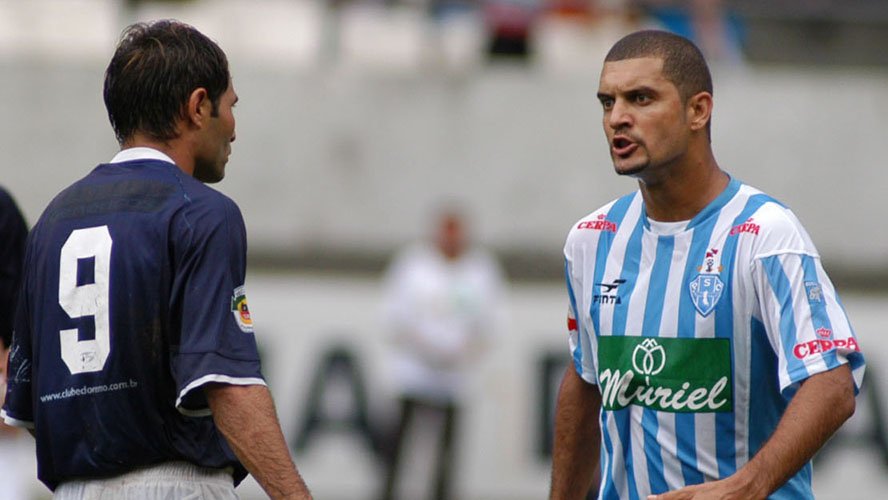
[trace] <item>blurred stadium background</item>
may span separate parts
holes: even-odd
[[[561,286],[561,247],[570,223],[635,185],[612,174],[594,95],[603,54],[623,33],[646,26],[693,32],[712,60],[715,83],[713,145],[720,164],[735,176],[769,192],[793,208],[811,233],[843,298],[868,359],[868,383],[855,416],[816,465],[818,499],[881,499],[888,484],[882,399],[888,396],[879,376],[888,354],[888,341],[883,336],[888,285],[888,232],[883,229],[888,178],[883,152],[888,135],[888,4],[884,0],[746,1],[515,0],[0,0],[0,182],[14,194],[31,224],[56,192],[117,151],[101,99],[103,71],[121,29],[132,21],[171,17],[189,22],[217,40],[229,56],[237,93],[237,139],[221,190],[240,203],[250,238],[248,289],[269,381],[297,461],[318,499],[373,499],[383,469],[354,420],[356,385],[365,390],[371,428],[391,417],[391,393],[378,308],[379,276],[389,258],[401,245],[426,235],[432,209],[443,201],[461,204],[471,216],[475,240],[497,251],[512,283],[501,345],[476,372],[463,434],[457,488],[461,499],[480,500],[544,498],[548,487],[547,418],[559,366],[567,358],[563,327],[565,301]],[[307,420],[312,381],[322,370],[326,355],[339,346],[349,353],[360,379],[332,380],[319,407],[328,427],[319,427],[297,450]],[[405,498],[422,498],[428,442],[416,442]],[[34,476],[31,443],[24,438],[17,443],[21,470],[2,473]],[[262,498],[260,489],[249,480],[238,490],[244,499]],[[47,492],[34,480],[33,498],[47,498]]]

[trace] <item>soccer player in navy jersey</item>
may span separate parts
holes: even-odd
[[[263,378],[244,287],[246,239],[243,220],[236,203],[204,184],[221,181],[235,135],[234,105],[237,100],[224,51],[194,28],[174,20],[132,25],[124,33],[105,74],[104,97],[109,117],[121,147],[120,153],[54,197],[29,236],[10,358],[7,399],[2,414],[7,423],[30,428],[36,437],[39,478],[60,498],[238,498],[233,488],[250,472],[271,498],[306,499],[311,497],[290,457],[269,392]]]
[[[0,406],[5,398],[6,376],[6,366],[12,335],[14,314],[24,254],[26,238],[28,233],[27,224],[14,199],[4,188],[0,187]],[[0,498],[12,499],[24,497],[27,484],[25,478],[16,477],[15,468],[16,463],[21,461],[20,448],[17,444],[22,430],[5,425],[0,420],[0,470],[4,471],[4,476]]]
[[[598,499],[812,499],[810,459],[855,410],[855,395],[863,378],[864,363],[854,332],[809,236],[791,210],[774,199],[730,176],[717,165],[710,144],[710,122],[713,104],[711,75],[700,51],[686,38],[660,31],[641,31],[626,36],[615,44],[605,58],[597,94],[603,108],[603,125],[616,173],[637,178],[639,191],[612,201],[572,226],[564,248],[569,305],[568,326],[572,361],[563,378],[557,402],[550,499],[584,499],[597,480]]]
[[[21,212],[11,195],[4,189],[0,187],[0,246],[0,342],[2,342],[2,358],[0,366],[5,365],[7,350],[10,346],[13,327],[13,319],[26,239],[28,232],[27,225]]]

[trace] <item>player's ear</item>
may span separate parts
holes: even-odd
[[[692,130],[697,131],[705,129],[710,120],[713,106],[713,102],[712,95],[708,92],[703,91],[696,94],[688,99],[686,109],[688,121]]]
[[[200,128],[206,124],[206,120],[211,116],[212,108],[212,103],[206,89],[202,87],[198,87],[191,92],[186,107],[186,121],[191,125]]]

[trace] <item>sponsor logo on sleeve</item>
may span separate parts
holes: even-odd
[[[599,371],[599,385],[602,395],[602,404],[606,410],[620,410],[632,404],[659,411],[690,413],[731,412],[733,404],[730,339],[714,339],[660,338],[629,336],[600,336],[599,341],[598,361]]]
[[[805,285],[807,298],[810,304],[816,304],[822,302],[822,291],[821,287],[819,283],[815,281],[805,281]]]
[[[578,224],[577,229],[582,230],[586,229],[616,233],[617,231],[617,224],[606,219],[606,214],[599,214],[595,220],[583,221]]]
[[[839,349],[851,351],[860,351],[860,350],[855,338],[851,337],[846,339],[833,339],[823,338],[797,344],[793,347],[793,355],[798,359],[803,360],[811,356],[819,354],[824,354]],[[828,337],[832,332],[827,329],[819,329],[818,335],[823,336],[820,330],[826,330]]]
[[[234,290],[231,301],[231,311],[238,326],[244,333],[253,333],[253,324],[250,312],[248,306],[244,286],[240,286]]]

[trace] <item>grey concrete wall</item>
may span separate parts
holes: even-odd
[[[252,252],[264,255],[296,255],[322,251],[355,255],[382,254],[421,233],[431,206],[443,198],[460,200],[477,216],[475,228],[480,240],[508,253],[533,255],[557,264],[563,238],[572,221],[635,186],[632,181],[613,175],[601,130],[594,75],[567,75],[515,68],[487,68],[457,77],[431,74],[275,70],[246,63],[233,67],[236,88],[242,99],[236,110],[238,135],[225,179],[218,187],[239,202],[248,224]],[[763,189],[794,208],[817,243],[828,264],[861,275],[888,271],[888,233],[881,230],[888,177],[883,153],[888,134],[888,71],[746,69],[717,71],[713,142],[719,163],[733,175]],[[0,63],[0,152],[0,181],[13,190],[31,222],[56,192],[114,153],[116,148],[100,97],[103,64],[9,61]]]
[[[429,52],[429,30],[419,8],[382,9],[363,4],[343,11],[337,26],[316,1],[226,0],[148,3],[132,12],[113,0],[0,0],[0,182],[13,190],[32,223],[54,194],[116,151],[101,99],[102,74],[120,28],[132,20],[174,16],[201,28],[227,49],[240,102],[236,110],[238,136],[225,181],[218,186],[240,204],[248,225],[251,255],[256,262],[379,268],[393,248],[422,234],[431,208],[444,198],[462,203],[474,214],[477,238],[501,251],[514,274],[560,277],[562,239],[572,222],[605,202],[634,188],[634,182],[613,175],[600,123],[601,112],[594,96],[603,52],[629,27],[612,20],[581,28],[549,20],[538,27],[536,59],[526,67],[487,67],[477,58],[478,28],[469,22],[444,29],[445,53]],[[883,152],[888,135],[888,67],[815,69],[735,65],[715,68],[714,150],[723,168],[792,206],[817,242],[829,270],[842,279],[883,288],[888,276],[888,232],[882,231],[883,195],[888,179]]]

